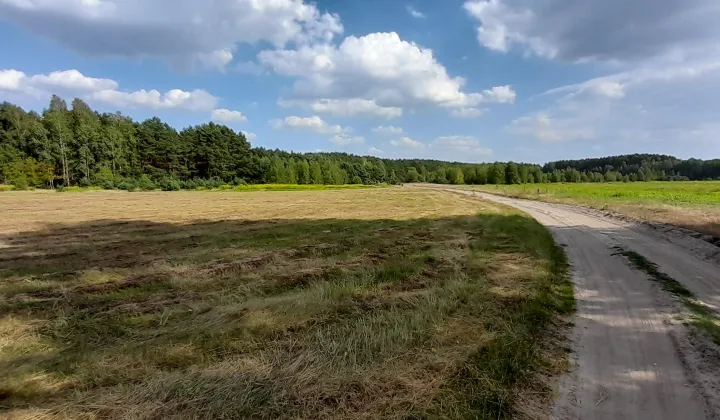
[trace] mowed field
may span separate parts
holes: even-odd
[[[333,191],[260,192],[168,192],[132,193],[109,191],[75,193],[7,192],[0,197],[0,417],[16,419],[74,418],[100,419],[371,418],[536,418],[548,411],[552,393],[549,378],[567,368],[562,320],[574,307],[565,258],[547,231],[533,220],[508,208],[445,192],[397,187]]]
[[[508,196],[569,204],[578,204],[602,210],[609,210],[641,220],[671,224],[715,236],[720,237],[720,181],[699,181],[697,182],[659,182],[560,184],[492,185],[465,187]]]

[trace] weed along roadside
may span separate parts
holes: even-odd
[[[0,240],[6,246],[0,259],[0,364],[0,410],[12,419],[88,418],[151,419],[160,418],[531,418],[549,410],[552,394],[549,378],[565,371],[568,362],[562,331],[575,306],[565,257],[546,229],[524,214],[499,205],[435,191],[385,188],[330,191],[257,192],[217,194],[194,192],[125,194],[99,191],[74,194],[11,194],[0,206],[6,216],[0,224]],[[48,213],[63,222],[47,224]]]
[[[686,314],[680,315],[683,322],[690,324],[709,335],[716,344],[720,346],[720,317],[703,303],[697,300],[696,296],[681,283],[659,270],[659,267],[655,264],[636,252],[620,247],[615,247],[616,254],[625,256],[632,265],[639,270],[647,274],[648,278],[657,283],[666,291],[673,295],[687,310]]]

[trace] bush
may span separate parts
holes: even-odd
[[[195,178],[193,181],[195,186],[195,189],[206,189],[207,187],[207,180],[199,178]]]
[[[127,191],[132,191],[138,189],[138,186],[135,180],[131,178],[126,178],[117,183],[116,188]]]
[[[181,189],[181,185],[179,181],[178,180],[173,178],[168,177],[159,181],[157,185],[159,187],[164,191],[177,191]]]
[[[14,179],[13,188],[15,190],[28,190],[30,186],[28,182],[27,178],[21,177]]]
[[[182,189],[191,190],[196,189],[197,187],[196,181],[192,180],[181,181],[180,185]]]
[[[157,187],[153,181],[145,174],[143,174],[138,180],[137,184],[138,188],[143,189],[141,190],[148,191],[155,190]]]
[[[244,179],[240,178],[235,178],[232,184],[236,186],[247,185],[247,183]]]
[[[218,188],[226,183],[222,180],[218,178],[212,178],[207,181],[206,187],[211,188],[209,189]]]

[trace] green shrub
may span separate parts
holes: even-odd
[[[27,178],[23,177],[16,177],[14,181],[14,190],[28,190],[30,186],[28,181]]]
[[[182,189],[191,190],[195,189],[197,186],[196,182],[193,180],[188,180],[180,182],[180,185]]]
[[[177,191],[181,189],[181,185],[179,181],[178,180],[173,178],[168,177],[161,180],[156,185],[164,191]]]
[[[117,183],[116,188],[127,191],[132,191],[138,189],[138,187],[137,183],[134,179],[130,178],[126,178],[121,180],[121,181]]]
[[[150,179],[148,175],[144,174],[138,179],[137,185],[140,190],[148,191],[155,190],[157,187],[154,182]]]

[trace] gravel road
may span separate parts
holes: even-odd
[[[466,194],[512,206],[529,214],[552,231],[558,243],[564,246],[573,269],[577,311],[572,337],[574,351],[571,358],[575,368],[563,379],[553,413],[555,419],[650,419],[687,420],[716,418],[719,398],[717,380],[702,372],[717,364],[707,364],[707,350],[698,349],[684,326],[672,321],[672,307],[678,305],[643,273],[632,268],[623,256],[614,255],[613,247],[618,246],[637,252],[658,265],[659,269],[682,283],[707,305],[716,309],[720,308],[720,267],[697,252],[697,239],[655,232],[577,207],[510,198],[475,192],[452,190],[457,193]]]

